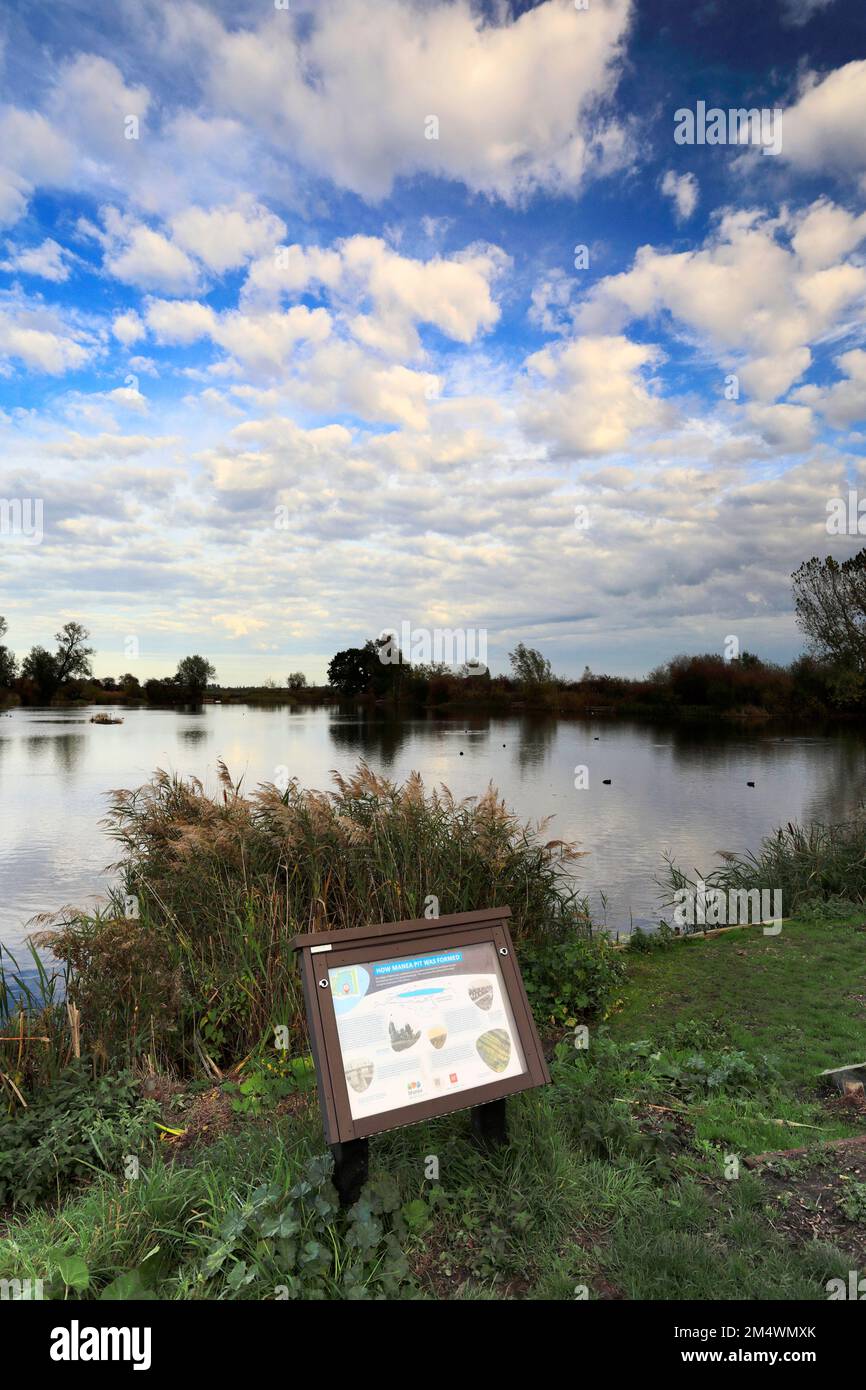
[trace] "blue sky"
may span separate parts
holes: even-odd
[[[19,655],[72,617],[91,628],[98,674],[168,672],[187,651],[208,653],[224,682],[279,678],[296,668],[319,680],[333,651],[391,626],[485,628],[494,671],[518,639],[540,647],[563,675],[591,668],[638,675],[679,651],[722,650],[729,635],[770,659],[789,660],[802,646],[791,617],[790,572],[809,554],[852,554],[863,538],[827,535],[827,502],[862,484],[866,379],[866,20],[854,0],[770,0],[760,5],[604,0],[479,5],[398,0],[319,0],[319,4],[61,3],[39,7],[12,0],[0,19],[0,498],[42,501],[41,535],[0,534],[0,607]],[[675,111],[764,108],[780,133],[776,154],[747,138],[705,145],[675,142]]]

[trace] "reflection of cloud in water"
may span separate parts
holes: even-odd
[[[284,764],[302,787],[330,788],[332,768],[350,775],[361,757],[399,784],[417,769],[430,792],[443,780],[458,798],[482,795],[490,780],[522,821],[553,816],[543,838],[575,840],[586,856],[570,866],[578,892],[587,893],[600,921],[600,893],[608,899],[607,922],[615,929],[658,921],[663,852],[670,849],[685,872],[711,870],[718,850],[757,851],[762,839],[789,820],[838,820],[850,814],[866,791],[866,739],[853,725],[842,731],[809,726],[806,733],[750,727],[643,724],[622,719],[573,719],[425,714],[401,720],[380,709],[222,706],[193,711],[129,709],[122,730],[93,731],[89,708],[67,716],[54,711],[17,709],[0,720],[0,937],[20,937],[22,923],[36,911],[84,901],[106,883],[101,870],[116,854],[102,824],[111,787],[139,787],[158,766],[199,778],[215,792],[217,752],[249,789]],[[589,788],[574,787],[575,766],[588,766]]]

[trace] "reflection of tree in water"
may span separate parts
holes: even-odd
[[[517,723],[517,764],[522,772],[537,768],[546,761],[559,726],[559,721],[551,716],[526,714],[520,717]]]
[[[27,751],[28,761],[35,761],[47,753],[49,746],[54,740],[47,735],[28,735],[24,740],[24,744]]]
[[[407,720],[368,713],[365,709],[359,712],[354,706],[349,709],[337,707],[328,726],[328,733],[335,748],[350,754],[356,762],[358,756],[379,761],[386,768],[391,765],[410,735],[413,725]]]
[[[190,744],[198,744],[210,737],[211,731],[205,728],[191,728],[179,730],[179,738],[185,743]]]
[[[762,746],[766,744],[765,730],[739,727],[717,720],[703,724],[645,725],[638,723],[629,726],[629,731],[651,745],[659,743],[669,744],[673,763],[682,767],[714,768],[724,763],[732,753],[742,749],[744,742],[754,744],[756,757],[760,757]]]
[[[772,725],[766,728],[725,730],[721,736],[714,726],[700,740],[682,730],[677,731],[680,774],[706,767],[709,776],[715,776],[719,796],[728,805],[737,788],[726,782],[724,760],[736,758],[741,777],[746,752],[750,772],[760,791],[772,787],[769,810],[765,795],[764,808],[748,824],[749,828],[733,832],[733,843],[720,847],[696,863],[700,874],[717,867],[723,849],[760,854],[761,846],[790,824],[836,824],[850,819],[866,801],[866,737],[861,730],[814,722],[810,725]],[[715,748],[704,740],[718,740]],[[711,765],[722,761],[721,771]],[[684,746],[689,748],[687,757],[682,756]],[[679,851],[680,868],[685,856]]]
[[[779,813],[779,824],[786,820],[836,822],[848,818],[866,798],[866,738],[859,730],[849,729],[840,732],[838,725],[811,725],[806,734],[797,729],[781,733],[778,726],[766,728],[732,727],[716,722],[709,726],[674,726],[669,732],[673,762],[682,769],[714,769],[725,763],[733,751],[740,761],[743,750],[747,747],[757,781],[779,768],[780,760],[801,774],[802,801]]]
[[[58,735],[51,739],[55,761],[58,770],[68,773],[74,771],[81,760],[86,744],[86,737],[82,734],[70,734]]]
[[[852,730],[816,744],[814,762],[810,759],[811,768],[817,775],[819,783],[804,801],[803,821],[835,822],[850,818],[858,808],[866,802],[866,741],[861,733]]]

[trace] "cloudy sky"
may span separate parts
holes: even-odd
[[[791,617],[790,571],[811,554],[852,554],[859,538],[827,535],[827,501],[861,484],[866,433],[866,23],[861,0],[705,0],[540,0],[314,0],[53,0],[4,0],[0,39],[0,498],[43,501],[43,537],[0,534],[0,606],[18,655],[73,617],[91,628],[98,674],[165,674],[190,650],[210,655],[222,681],[253,681],[300,668],[320,680],[331,653],[390,626],[486,628],[494,671],[517,639],[539,646],[563,675],[591,668],[638,675],[678,651],[722,650],[728,634],[768,658],[786,661],[802,647]],[[773,153],[756,142],[678,143],[676,112],[700,104],[777,111]]]

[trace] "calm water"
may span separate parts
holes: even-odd
[[[833,731],[825,736],[674,728],[613,721],[561,722],[528,718],[458,720],[369,718],[334,710],[208,706],[199,712],[123,710],[124,724],[100,727],[89,722],[91,711],[15,710],[0,717],[0,940],[15,949],[25,934],[27,920],[38,912],[94,902],[107,883],[105,868],[117,851],[101,826],[108,789],[140,785],[155,767],[195,774],[214,788],[216,759],[222,756],[235,778],[244,773],[246,787],[275,777],[282,764],[306,786],[329,789],[331,769],[351,770],[359,757],[398,781],[417,768],[429,786],[444,781],[459,796],[481,793],[490,779],[524,819],[553,815],[548,837],[576,839],[587,855],[575,867],[581,887],[613,928],[656,921],[664,851],[672,850],[685,870],[710,868],[719,849],[756,849],[762,837],[787,819],[831,819],[846,816],[866,795],[866,742],[859,733]],[[589,768],[589,788],[574,790],[577,765]]]

